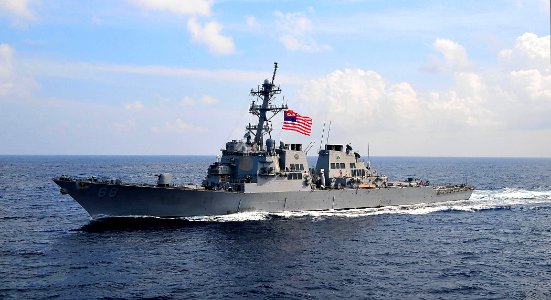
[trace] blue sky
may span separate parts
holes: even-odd
[[[274,137],[286,141],[319,142],[323,121],[332,123],[331,143],[351,143],[364,153],[369,142],[373,155],[440,156],[551,156],[551,85],[549,33],[549,1],[268,1],[142,0],[96,1],[0,0],[0,154],[215,154],[228,139],[242,138],[245,124],[255,121],[247,113],[250,89],[271,75],[273,61],[279,61],[278,81],[289,106],[315,120],[312,139],[279,130],[282,120],[274,120]]]

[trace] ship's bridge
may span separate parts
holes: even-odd
[[[299,173],[296,175],[302,177],[302,173],[309,171],[306,153],[302,151],[302,144],[287,144],[281,143],[279,148],[275,151],[279,155],[280,161],[279,160],[281,170],[285,172],[294,172]]]

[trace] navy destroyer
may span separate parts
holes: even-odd
[[[282,91],[274,82],[278,66],[275,62],[271,80],[267,79],[250,93],[253,99],[248,111],[258,119],[257,124],[247,124],[244,139],[228,141],[216,161],[210,165],[201,186],[178,185],[172,183],[172,175],[168,173],[158,175],[157,184],[140,184],[123,182],[119,179],[103,180],[96,178],[77,178],[64,175],[52,179],[61,189],[61,194],[67,194],[77,201],[93,218],[127,216],[182,217],[218,215],[254,211],[275,212],[313,210],[335,210],[429,203],[469,199],[474,187],[465,184],[451,185],[433,185],[428,182],[410,178],[405,181],[391,181],[371,167],[369,161],[363,161],[350,145],[326,143],[319,151],[316,166],[309,168],[306,151],[301,143],[277,143],[271,138],[273,117],[284,111],[287,127],[307,135],[309,128],[303,128],[297,120],[301,116],[288,109],[286,104],[276,105],[273,98]],[[311,124],[307,121],[301,124],[307,127]],[[295,121],[298,127],[292,128]]]

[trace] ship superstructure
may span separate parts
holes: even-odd
[[[275,62],[273,75],[271,81],[267,79],[255,90],[251,90],[250,95],[257,97],[250,105],[249,112],[259,118],[256,125],[247,124],[244,140],[234,140],[227,142],[220,159],[209,166],[207,176],[203,183],[203,187],[210,190],[218,190],[252,192],[273,191],[305,191],[313,189],[359,188],[381,187],[386,184],[386,177],[378,176],[376,172],[359,160],[360,156],[357,152],[353,152],[351,145],[327,144],[324,149],[320,149],[317,163],[314,169],[309,168],[307,157],[302,144],[286,144],[282,142],[277,143],[271,138],[272,126],[271,120],[281,111],[288,109],[287,105],[273,105],[274,95],[281,93],[280,87],[275,85],[274,81],[278,66]]]
[[[68,194],[84,207],[92,217],[113,216],[157,216],[161,217],[215,215],[247,211],[264,211],[273,212],[291,210],[318,210],[360,208],[468,199],[474,187],[463,185],[434,186],[422,181],[410,179],[404,182],[392,182],[372,168],[369,161],[363,162],[359,153],[354,151],[350,144],[325,144],[319,151],[316,165],[312,168],[308,165],[307,154],[302,144],[277,142],[272,137],[272,119],[281,112],[288,109],[286,104],[274,105],[274,97],[282,91],[274,82],[278,66],[275,62],[271,80],[267,79],[249,94],[255,98],[249,106],[249,112],[258,118],[257,124],[248,124],[243,139],[228,141],[216,161],[208,167],[207,174],[200,187],[178,186],[171,182],[172,174],[160,174],[156,185],[123,183],[119,180],[99,180],[95,178],[74,178],[63,176],[54,179],[63,194]]]

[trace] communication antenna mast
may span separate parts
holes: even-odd
[[[368,169],[371,169],[370,156],[370,145],[368,142],[368,156],[367,154],[368,158],[367,156]]]
[[[257,89],[251,89],[250,95],[257,97],[258,102],[253,100],[249,108],[249,113],[250,113],[258,117],[258,121],[257,125],[253,125],[249,124],[246,129],[254,138],[254,144],[258,145],[259,150],[263,145],[263,135],[266,134],[271,138],[272,126],[270,120],[282,110],[287,109],[287,105],[283,104],[279,106],[271,104],[274,96],[281,93],[280,87],[274,84],[276,73],[278,66],[277,62],[274,62],[274,69],[271,82],[267,79],[260,85],[258,85]]]
[[[329,124],[327,139],[326,142],[327,145],[328,143],[330,134],[331,126],[331,120]]]
[[[370,145],[368,142],[368,161],[370,161]]]
[[[322,143],[323,145],[323,139],[324,135],[325,125],[326,124],[324,120],[323,126],[321,138],[319,147],[319,151],[317,152],[321,151]]]

